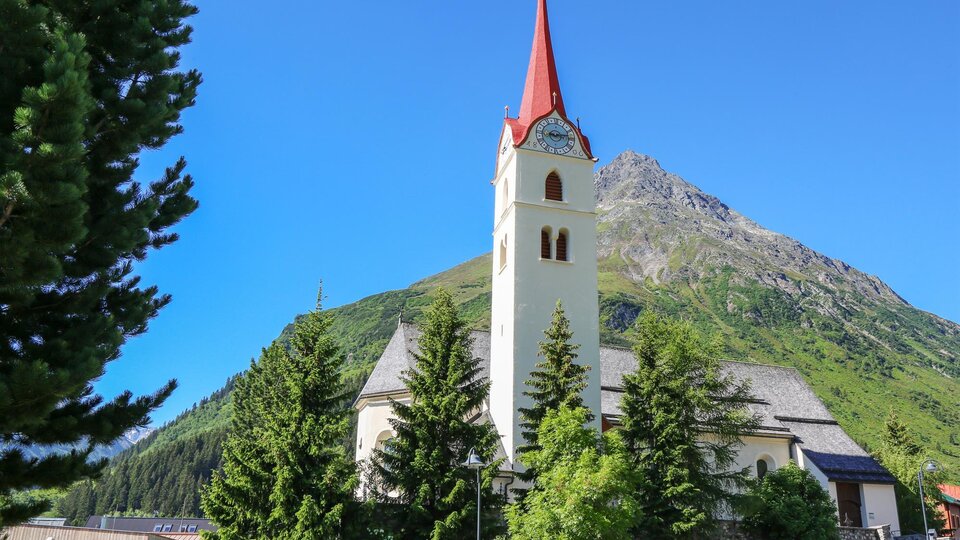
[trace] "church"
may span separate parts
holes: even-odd
[[[490,421],[501,435],[503,464],[499,489],[508,494],[517,465],[517,447],[523,443],[518,409],[529,406],[525,384],[538,359],[538,347],[557,301],[562,301],[580,351],[578,362],[589,367],[589,383],[583,394],[584,404],[594,412],[596,429],[615,429],[621,422],[622,377],[637,368],[632,351],[600,346],[594,174],[595,160],[587,137],[566,111],[552,46],[546,0],[539,0],[532,51],[519,116],[505,118],[497,150],[493,194],[494,198],[491,331],[473,333],[474,351],[491,383],[490,399],[477,421]],[[760,429],[744,437],[737,464],[760,477],[792,460],[813,473],[836,502],[840,524],[861,527],[889,525],[894,532],[900,530],[892,476],[845,433],[795,369],[739,362],[726,362],[723,367],[737,379],[749,381],[756,399],[751,408],[762,420]],[[390,400],[409,401],[409,394],[402,380],[402,373],[414,367],[419,335],[416,325],[400,323],[355,403],[358,414],[356,460],[363,462],[394,436],[389,422],[393,415]]]

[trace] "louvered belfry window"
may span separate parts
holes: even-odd
[[[558,235],[556,244],[556,260],[561,261],[568,261],[568,240],[566,231],[561,231]]]
[[[563,201],[563,191],[562,182],[559,176],[556,172],[551,172],[547,177],[545,181],[545,200]]]
[[[543,229],[541,232],[541,259],[551,259],[551,237],[550,233],[548,229]]]

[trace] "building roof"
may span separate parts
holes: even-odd
[[[960,486],[947,484],[940,484],[938,487],[943,495],[943,499],[947,502],[960,505]]]
[[[170,537],[149,532],[122,531],[75,527],[25,524],[3,528],[0,532],[6,540],[48,540],[52,539],[61,540],[174,540]]]
[[[196,518],[164,517],[121,517],[93,515],[89,517],[85,525],[86,528],[106,530],[141,532],[179,533],[182,526],[188,529],[192,526],[196,527],[194,531],[206,530],[215,531],[219,528],[208,519]],[[171,525],[169,530],[164,531],[166,525]],[[159,524],[161,530],[155,530]],[[186,530],[182,532],[194,532]]]
[[[520,123],[529,126],[536,120],[556,109],[562,116],[566,116],[552,44],[546,0],[538,0],[538,8],[534,38],[519,118]]]
[[[505,127],[511,130],[514,145],[518,147],[525,141],[532,125],[539,120],[555,111],[567,119],[552,43],[546,0],[538,0],[538,6],[534,37],[519,117],[505,119]],[[589,139],[583,134],[578,125],[575,129],[580,137],[584,149],[588,157],[592,157]]]
[[[805,457],[809,459],[832,481],[866,483],[895,483],[895,479],[871,456],[852,440],[836,422],[812,421],[800,419],[791,419],[783,422],[796,437]]]
[[[414,367],[416,361],[414,355],[418,349],[418,342],[420,335],[419,327],[410,323],[401,323],[393,335],[361,392],[358,399],[377,395],[405,392],[406,388],[403,382],[403,373]],[[469,335],[473,341],[472,355],[481,361],[482,376],[487,378],[489,371],[490,332],[472,331]]]
[[[804,454],[833,481],[877,483],[893,483],[893,477],[845,433],[799,373],[793,368],[742,362],[724,362],[722,370],[738,381],[748,381],[756,401],[749,408],[761,418],[761,428],[756,435],[794,436]],[[383,395],[400,394],[407,392],[401,374],[415,366],[420,333],[415,324],[403,323],[397,328],[357,400]],[[620,407],[624,375],[636,370],[636,361],[632,351],[620,348],[600,347],[601,412],[605,418],[616,419],[622,415]],[[471,331],[472,351],[485,376],[489,373],[490,353],[490,333],[481,331]]]

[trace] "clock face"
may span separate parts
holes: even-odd
[[[574,132],[571,126],[561,119],[555,118],[547,118],[540,121],[536,127],[536,137],[537,141],[544,150],[553,154],[566,154],[571,151],[574,147],[576,139]]]

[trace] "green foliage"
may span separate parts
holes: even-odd
[[[713,517],[737,501],[736,491],[747,486],[748,469],[734,469],[737,452],[742,445],[741,434],[756,430],[760,422],[749,412],[747,405],[751,398],[748,386],[722,374],[718,344],[704,342],[688,323],[667,320],[646,312],[638,321],[635,351],[638,364],[637,372],[624,376],[623,419],[623,437],[632,459],[638,479],[638,500],[643,514],[637,524],[636,531],[651,539],[668,538],[707,532],[715,525]]]
[[[148,0],[84,2],[0,0],[0,184],[0,348],[0,442],[9,445],[0,455],[0,526],[18,522],[47,508],[45,500],[15,501],[10,496],[17,489],[64,486],[97,475],[106,462],[88,460],[94,445],[112,442],[130,428],[148,424],[148,414],[162,403],[175,387],[173,380],[151,395],[135,398],[127,392],[108,402],[93,393],[91,381],[101,376],[128,338],[144,333],[148,323],[171,299],[153,287],[141,287],[132,267],[149,253],[178,239],[167,230],[198,207],[189,193],[193,185],[182,159],[146,188],[132,180],[141,150],[159,148],[183,129],[178,123],[181,111],[192,105],[201,77],[196,71],[178,71],[179,48],[189,42],[191,30],[183,21],[197,11],[183,0],[156,2]],[[71,445],[82,443],[76,451],[33,460],[16,449],[17,445]]]
[[[168,444],[157,446],[157,434],[153,434],[133,447],[115,457],[99,480],[84,480],[74,485],[56,504],[57,515],[68,519],[71,524],[81,526],[90,515],[134,515],[197,516],[200,512],[199,488],[208,481],[213,471],[221,466],[222,444],[226,437],[226,430],[222,427],[192,435],[180,437]]]
[[[743,515],[743,522],[746,529],[755,533],[764,540],[819,540],[838,537],[838,522],[835,505],[829,494],[809,471],[801,469],[792,461],[776,471],[769,473],[760,481],[752,485],[748,494],[752,503]]]
[[[897,479],[894,487],[901,530],[905,534],[912,532],[923,534],[925,530],[923,524],[923,510],[920,503],[921,499],[919,492],[919,472],[928,458],[925,449],[916,443],[905,424],[900,421],[898,415],[891,409],[886,422],[883,441],[878,450],[874,451],[874,456]],[[944,524],[938,508],[942,493],[937,485],[945,480],[942,472],[924,473],[924,489],[926,512],[929,527],[939,529],[943,528]]]
[[[891,409],[885,424],[884,441],[887,446],[909,456],[920,456],[923,452],[923,448],[918,444],[910,433],[908,428],[899,418],[895,411]]]
[[[354,465],[341,444],[349,429],[349,412],[343,408],[344,395],[340,374],[343,360],[330,333],[331,318],[317,309],[296,322],[289,349],[278,342],[265,349],[260,359],[238,383],[234,398],[234,414],[229,435],[224,445],[223,470],[215,472],[210,484],[201,491],[201,504],[206,513],[220,528],[215,536],[224,540],[245,539],[324,539],[348,536],[354,490],[357,486]]]
[[[570,342],[573,336],[569,321],[565,315],[562,304],[558,301],[552,317],[551,325],[544,333],[545,339],[539,343],[539,355],[543,360],[536,364],[536,369],[530,375],[531,379],[525,382],[532,389],[524,392],[534,402],[530,408],[521,408],[523,435],[527,444],[517,448],[527,469],[518,476],[526,482],[533,482],[536,477],[536,468],[527,463],[523,456],[532,451],[538,449],[538,428],[550,410],[556,410],[562,407],[578,408],[583,406],[582,393],[588,384],[587,374],[589,367],[575,363],[579,346]]]
[[[480,410],[489,393],[489,382],[482,377],[479,361],[472,356],[469,329],[459,313],[450,294],[441,288],[437,293],[422,325],[416,366],[403,376],[411,395],[411,403],[391,402],[397,418],[390,421],[397,437],[387,447],[375,450],[370,486],[379,502],[395,505],[396,539],[460,539],[473,532],[476,510],[474,472],[462,466],[471,448],[488,463],[494,458],[498,436],[491,424],[467,420]],[[492,483],[497,474],[500,461],[495,461],[481,471],[485,507],[496,509],[501,500],[492,493]]]
[[[538,540],[544,538],[563,540],[632,539],[631,527],[637,520],[639,507],[635,498],[632,468],[624,446],[615,431],[601,437],[595,429],[583,427],[589,420],[589,411],[582,407],[562,406],[548,411],[539,428],[539,447],[524,454],[528,463],[539,471],[536,488],[529,491],[522,504],[513,504],[507,507],[506,514],[510,535],[513,540]]]

